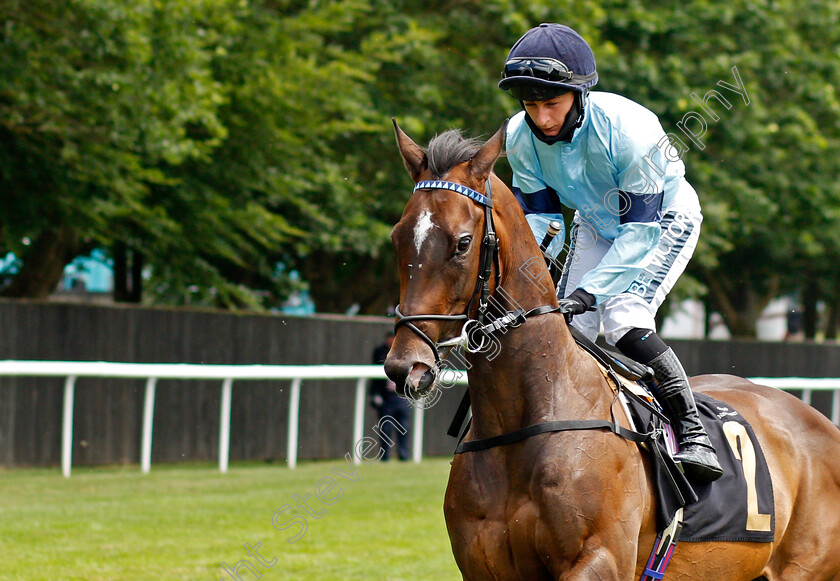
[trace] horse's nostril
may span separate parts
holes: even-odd
[[[404,383],[408,374],[404,367],[395,362],[394,360],[386,359],[384,369],[387,377],[397,385]]]

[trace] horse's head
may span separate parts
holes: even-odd
[[[502,151],[505,125],[485,143],[461,137],[458,131],[449,131],[433,138],[426,152],[414,142],[395,124],[398,145],[408,171],[417,185],[392,235],[398,263],[400,282],[400,302],[397,334],[385,364],[386,373],[396,384],[401,395],[421,397],[434,389],[438,358],[436,343],[459,335],[468,315],[477,308],[475,299],[482,291],[483,284],[492,285],[489,275],[496,247],[482,249],[488,231],[486,227],[492,203],[486,199],[493,166]],[[467,186],[460,191],[451,188],[456,185]],[[491,218],[489,232],[493,234]],[[490,257],[483,261],[482,254]]]

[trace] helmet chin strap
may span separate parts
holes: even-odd
[[[548,136],[541,130],[537,126],[526,111],[525,120],[535,137],[548,145],[552,145],[560,141],[567,142],[571,141],[576,129],[581,126],[584,118],[586,92],[582,93],[576,93],[572,107],[567,115],[563,125],[557,135],[553,136]],[[524,104],[521,103],[524,110]]]

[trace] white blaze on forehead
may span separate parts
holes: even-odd
[[[432,229],[436,226],[432,221],[432,213],[428,210],[423,210],[416,223],[414,233],[414,241],[418,253],[420,252],[422,245]]]

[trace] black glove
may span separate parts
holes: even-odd
[[[595,296],[581,288],[578,288],[565,298],[559,300],[560,312],[565,315],[567,322],[570,322],[573,316],[582,314],[588,311],[595,311],[594,305],[596,301]]]

